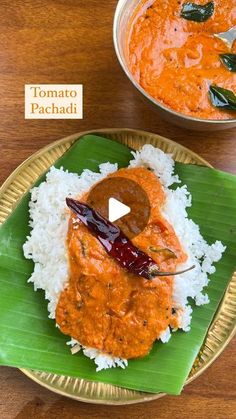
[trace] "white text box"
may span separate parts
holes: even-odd
[[[79,84],[27,84],[25,87],[25,119],[83,119],[83,86]]]

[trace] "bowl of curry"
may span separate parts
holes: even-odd
[[[175,1],[171,0],[120,0],[117,6],[114,19],[113,34],[115,50],[119,61],[125,73],[144,99],[166,119],[182,127],[199,130],[215,130],[236,127],[236,43],[236,12],[234,0],[215,0],[208,2],[204,0],[195,0],[191,2],[184,0]]]

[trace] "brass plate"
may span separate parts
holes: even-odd
[[[38,151],[19,166],[9,177],[2,186],[0,190],[0,223],[4,222],[16,206],[19,200],[31,187],[36,180],[61,156],[66,152],[76,139],[88,133],[98,134],[120,142],[136,149],[146,143],[150,143],[168,153],[172,153],[175,160],[184,163],[200,164],[211,167],[209,163],[190,150],[172,141],[161,136],[141,131],[126,129],[106,129],[79,133],[55,142]],[[130,390],[107,384],[42,372],[26,369],[21,369],[22,372],[34,381],[56,393],[81,401],[100,404],[115,405],[129,404],[153,400],[162,397],[163,393],[154,394]],[[209,329],[204,343],[195,361],[194,365],[186,382],[188,384],[201,374],[220,354],[232,338],[236,330],[236,272],[235,272],[226,291],[224,298]]]

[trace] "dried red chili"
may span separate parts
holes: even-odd
[[[113,257],[123,268],[134,274],[148,279],[152,279],[157,276],[163,276],[176,275],[190,270],[194,268],[194,266],[178,272],[161,272],[159,267],[151,257],[136,247],[120,229],[120,228],[105,218],[86,204],[80,202],[70,198],[66,198],[67,206],[76,214],[79,219],[99,241],[103,246],[109,255]]]

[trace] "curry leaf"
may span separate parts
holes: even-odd
[[[220,59],[226,68],[227,68],[232,72],[236,72],[236,54],[228,53],[230,54],[220,54]]]
[[[209,92],[210,98],[212,103],[215,107],[225,109],[232,110],[236,111],[236,96],[231,90],[225,89],[215,85],[211,85],[209,88]]]
[[[185,18],[185,19],[197,22],[204,22],[210,18],[213,14],[214,10],[214,5],[213,1],[211,1],[204,5],[200,5],[193,3],[190,2],[184,3],[181,12],[181,17]]]

